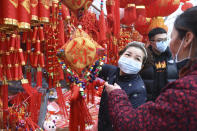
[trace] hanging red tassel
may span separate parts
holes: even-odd
[[[6,130],[7,128],[7,126],[8,122],[7,124],[8,120],[8,84],[6,80],[3,81],[2,89],[3,93],[2,92],[3,98],[3,125]]]
[[[80,127],[80,131],[85,131],[85,126],[86,122],[88,124],[92,124],[92,119],[84,99],[82,97],[79,93],[79,89],[80,87],[76,85],[73,85],[71,88],[72,94],[70,104],[70,116],[69,127],[69,131],[78,131]]]
[[[104,13],[102,9],[101,12],[99,20],[99,25],[100,37],[100,41],[105,41],[106,39],[106,26],[105,22]]]
[[[58,98],[58,102],[60,106],[62,112],[65,118],[68,118],[68,114],[65,103],[63,95],[62,90],[59,84],[57,84],[57,88],[56,89]]]
[[[36,76],[37,80],[37,87],[42,87],[42,69],[43,68],[39,67],[37,69],[37,76],[36,74],[37,78]]]

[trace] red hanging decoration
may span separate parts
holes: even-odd
[[[18,0],[2,0],[0,6],[1,10],[0,17],[1,15],[0,21],[1,19],[0,24],[1,24],[5,27],[14,26],[18,26],[18,11],[17,13],[18,7]],[[7,28],[3,28],[1,29],[5,29]]]
[[[100,38],[100,40],[99,38],[100,42],[102,42],[106,40],[106,26],[105,22],[104,13],[102,9],[101,12],[99,19],[99,29],[100,33],[99,31],[100,36],[99,34]]]
[[[157,0],[155,1],[151,4],[146,6],[146,9],[147,17],[153,18],[154,17],[161,16],[165,17],[163,16],[167,16],[169,15],[178,9],[178,8],[180,4],[180,0]]]
[[[31,21],[36,22],[38,21],[38,0],[31,0]]]
[[[44,23],[48,23],[49,21],[50,13],[49,0],[38,0],[38,4],[39,10],[38,8],[39,12],[38,10],[39,14],[39,18],[40,22]]]
[[[18,23],[19,21],[18,25],[19,29],[24,30],[30,29],[31,12],[31,6],[30,8],[31,4],[30,6],[30,0],[18,0],[19,4],[18,2]]]
[[[122,18],[121,23],[126,25],[130,25],[134,23],[137,17],[136,14],[136,9],[135,4],[127,4],[129,5],[125,8],[123,20]]]
[[[60,104],[61,111],[66,119],[67,117],[68,119],[68,114],[64,99],[64,97],[62,91],[62,90],[59,84],[57,84],[56,90],[57,92],[58,100],[59,106]]]
[[[70,104],[70,116],[69,127],[69,131],[78,131],[79,127],[80,129],[80,131],[85,131],[85,124],[90,124],[92,123],[92,119],[90,115],[86,104],[85,101],[79,93],[80,90],[79,89],[80,87],[76,85],[72,85],[71,89],[72,93]]]

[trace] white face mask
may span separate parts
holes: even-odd
[[[175,56],[175,62],[177,63],[182,61],[186,59],[190,59],[191,54],[192,46],[193,43],[191,43],[188,57],[181,60],[178,60],[178,55],[182,46],[184,42],[184,38],[185,39],[184,37],[181,43]]]
[[[161,53],[165,52],[169,44],[169,40],[165,41],[156,42],[156,44],[157,50]]]
[[[121,56],[118,62],[118,66],[120,67],[121,71],[122,71],[127,74],[136,74],[141,70],[142,64],[141,62],[138,62],[132,59],[124,57],[125,56]]]

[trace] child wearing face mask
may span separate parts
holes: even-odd
[[[115,84],[116,82],[119,86],[120,84],[121,89],[125,91],[134,109],[143,104],[146,102],[146,89],[143,81],[138,73],[142,68],[147,58],[147,53],[143,43],[139,42],[131,42],[121,51],[120,52],[120,57],[118,61],[118,67],[111,65],[106,64],[102,67],[102,71],[99,73],[99,77],[111,84]],[[98,131],[113,131],[113,126],[110,120],[108,112],[108,106],[107,102],[108,96],[104,88],[102,95],[100,105],[98,120]]]

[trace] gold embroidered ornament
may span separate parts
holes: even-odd
[[[76,30],[76,31],[72,37],[72,39],[65,44],[62,48],[65,52],[65,56],[64,57],[66,65],[68,65],[74,70],[78,73],[81,73],[81,71],[93,63],[96,59],[98,55],[97,53],[98,49],[101,49],[101,46],[100,46],[89,36],[82,30],[80,29]]]

